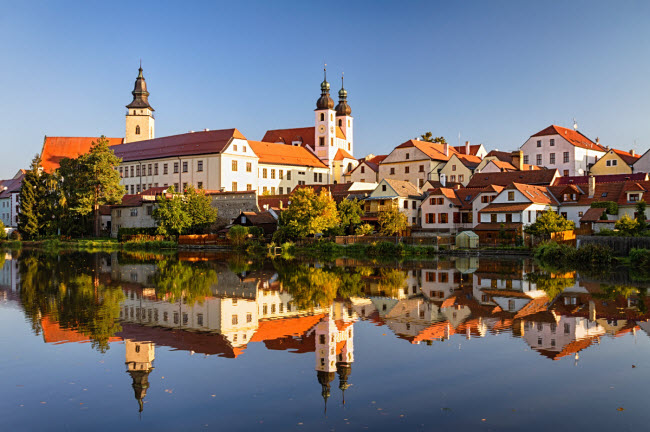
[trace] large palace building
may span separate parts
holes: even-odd
[[[316,103],[315,126],[267,131],[262,141],[254,141],[247,138],[236,128],[200,131],[158,138],[155,137],[155,117],[141,66],[132,92],[133,100],[127,105],[125,138],[108,138],[111,147],[122,162],[118,168],[126,194],[134,194],[153,187],[173,187],[181,191],[188,185],[208,190],[237,191],[255,190],[260,194],[289,194],[297,185],[343,183],[345,175],[359,164],[353,156],[353,120],[347,100],[347,92],[342,86],[339,92],[339,103],[335,106],[330,94],[330,85],[326,77],[321,84],[321,94]],[[50,172],[58,168],[60,160],[66,157],[75,157],[88,151],[97,137],[45,137],[41,157],[43,168]]]

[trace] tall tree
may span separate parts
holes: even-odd
[[[170,187],[164,195],[158,197],[157,206],[153,211],[152,215],[158,226],[157,230],[159,234],[167,236],[177,236],[183,234],[191,226],[192,222],[191,218],[185,208],[182,195],[176,193],[173,187]]]
[[[408,225],[408,217],[400,211],[398,207],[393,206],[388,209],[379,213],[378,220],[381,232],[386,235],[394,235],[396,236],[403,231],[407,229]]]
[[[40,229],[40,223],[42,216],[39,212],[39,202],[41,198],[40,169],[41,171],[40,156],[37,155],[33,158],[30,170],[28,170],[23,179],[19,195],[19,199],[20,203],[18,219],[18,229],[22,236],[27,239],[33,239],[38,237]]]
[[[288,238],[301,238],[320,233],[339,224],[339,217],[335,202],[327,192],[323,190],[320,194],[316,194],[312,188],[300,188],[292,193],[292,198],[291,203],[287,209],[281,213],[279,222],[281,231],[282,229]]]
[[[354,228],[361,223],[361,217],[364,213],[361,201],[354,199],[350,200],[346,199],[337,204],[337,208],[340,220],[340,224],[345,230],[347,234],[351,234],[354,232]]]
[[[100,222],[99,207],[102,205],[119,203],[124,193],[124,187],[120,185],[120,177],[116,167],[121,163],[121,159],[117,157],[109,146],[106,138],[102,135],[97,141],[92,143],[89,153],[79,156],[81,169],[78,175],[80,181],[79,200],[74,210],[83,215],[93,213],[93,234],[98,237],[100,233]]]
[[[422,141],[427,142],[431,142],[443,144],[447,144],[446,139],[442,136],[438,137],[434,137],[432,133],[432,132],[429,131],[425,133],[421,135],[420,134],[419,140]]]
[[[191,220],[191,224],[189,230],[193,233],[202,233],[207,231],[211,225],[215,223],[217,219],[217,209],[211,206],[211,200],[209,196],[207,196],[203,190],[196,190],[192,185],[188,185],[184,194],[184,206]]]
[[[637,203],[636,208],[636,219],[638,227],[639,232],[643,231],[647,229],[646,214],[646,210],[647,206],[646,201],[642,200]]]

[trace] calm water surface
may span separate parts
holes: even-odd
[[[468,258],[398,263],[249,261],[240,256],[185,254],[176,255],[63,253],[54,256],[25,251],[5,254],[0,281],[0,430],[23,431],[50,430],[422,430],[647,430],[649,420],[650,328],[646,287],[624,271],[601,279],[577,273],[552,274],[528,260]]]

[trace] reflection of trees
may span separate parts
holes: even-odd
[[[560,277],[544,272],[534,272],[526,275],[526,280],[532,283],[536,284],[537,289],[545,291],[548,298],[553,299],[562,293],[567,288],[575,284],[575,278],[571,277]]]
[[[104,286],[96,278],[97,268],[95,260],[98,255],[73,254],[53,256],[34,254],[24,254],[20,262],[21,289],[20,294],[23,307],[32,324],[34,331],[38,332],[42,331],[40,319],[46,316],[64,328],[72,329],[86,336],[91,340],[93,347],[102,352],[107,351],[109,338],[122,329],[118,321],[121,301],[125,298],[121,288]]]
[[[218,278],[216,271],[204,263],[188,263],[180,261],[170,260],[166,260],[158,263],[158,268],[153,277],[153,283],[156,287],[156,293],[159,298],[164,298],[171,302],[182,300],[190,304],[197,302],[202,303],[205,297],[211,295],[211,286],[217,284]]]
[[[380,279],[379,280],[379,289],[386,294],[383,295],[390,297],[397,297],[406,284],[406,275],[404,271],[397,269],[389,269],[381,268],[379,272]]]
[[[617,285],[601,284],[601,293],[594,293],[592,297],[608,300],[615,300],[620,297],[627,299],[632,296],[639,294],[639,289],[635,287],[631,286],[623,285]]]
[[[309,309],[318,306],[329,306],[336,297],[341,281],[339,275],[321,268],[316,268],[305,265],[292,265],[286,267],[279,271],[279,276],[285,289],[292,295],[293,301],[299,309]]]

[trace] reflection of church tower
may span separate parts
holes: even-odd
[[[335,376],[335,372],[330,372],[318,371],[317,374],[318,381],[321,385],[322,389],[321,394],[325,403],[325,413],[327,410],[327,401],[330,396],[330,383],[334,380]]]
[[[125,363],[127,367],[127,371],[133,380],[132,385],[135,397],[139,405],[139,412],[143,412],[143,401],[149,386],[148,377],[151,371],[154,369],[152,364],[155,356],[155,348],[154,344],[150,342],[146,343],[135,342],[130,340],[125,340]]]
[[[342,392],[343,404],[345,404],[345,390],[349,388],[348,379],[351,372],[351,368],[352,364],[347,362],[337,362],[337,370],[339,377],[339,388]]]

